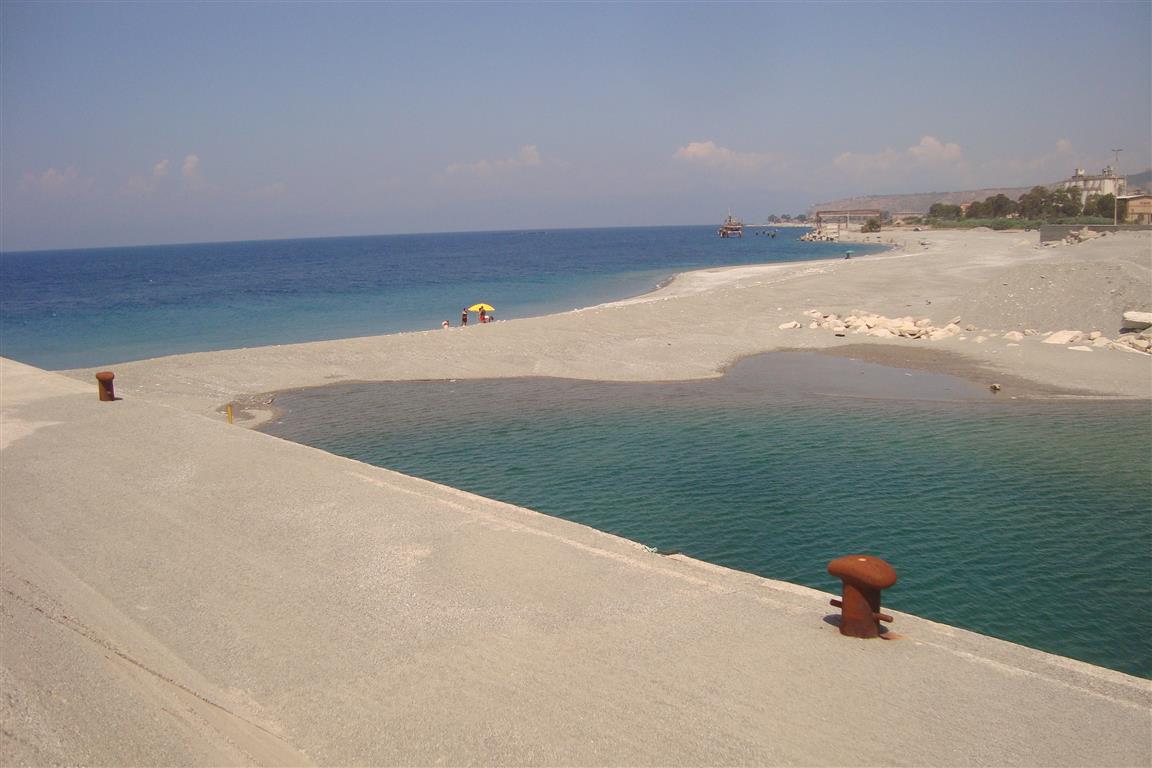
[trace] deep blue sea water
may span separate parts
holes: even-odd
[[[902,576],[888,599],[892,607],[1139,675],[1152,676],[1152,507],[1152,416],[1146,403],[1034,404],[987,402],[957,381],[806,358],[772,370],[750,360],[721,382],[638,385],[524,381],[411,384],[305,392],[281,397],[289,416],[269,430],[337,452],[619,533],[637,541],[767,576],[835,590],[823,567],[833,556],[866,550],[891,560]],[[566,310],[643,293],[678,271],[706,267],[841,256],[842,246],[797,242],[801,230],[781,229],[777,238],[717,239],[711,226],[362,237],[0,254],[0,355],[51,369],[97,366],[170,354],[435,328],[477,300],[492,303],[502,320]],[[831,384],[858,376],[881,387],[845,393]]]
[[[498,319],[548,314],[644,293],[677,272],[713,266],[828,258],[844,252],[835,244],[798,242],[802,229],[784,227],[775,238],[749,235],[741,239],[718,239],[712,226],[407,235],[159,246],[0,254],[0,355],[49,369],[85,367],[180,353],[350,337],[435,328],[446,318],[456,325],[462,308],[483,301],[496,307]],[[858,255],[879,249],[853,245]]]

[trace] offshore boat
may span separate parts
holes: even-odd
[[[732,237],[743,237],[743,223],[734,217],[729,212],[723,223],[720,227],[717,233],[719,237],[725,238]]]

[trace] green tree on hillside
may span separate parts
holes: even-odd
[[[1039,219],[1043,217],[1045,212],[1051,205],[1051,192],[1044,186],[1034,186],[1030,191],[1021,195],[1018,201],[1018,209],[1021,217],[1027,219]]]
[[[962,210],[960,206],[937,202],[933,204],[929,209],[928,214],[930,218],[950,220],[957,220],[962,218]]]
[[[1097,216],[1111,219],[1113,217],[1116,204],[1116,197],[1112,194],[1101,195],[1099,194],[1091,194],[1083,207],[1083,215],[1088,216]]]
[[[1063,188],[1052,193],[1052,210],[1047,212],[1047,218],[1058,217],[1075,217],[1080,216],[1083,210],[1083,205],[1080,191],[1075,188]]]
[[[996,218],[1004,218],[1017,212],[1019,206],[1014,200],[1001,193],[986,199],[985,203],[990,206],[991,217]]]

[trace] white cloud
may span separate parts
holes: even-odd
[[[449,165],[444,171],[450,175],[465,175],[487,176],[504,171],[527,168],[535,168],[543,165],[544,161],[536,145],[522,145],[515,157],[493,160],[484,159],[475,162]],[[559,161],[549,161],[549,164],[561,166],[566,165]]]
[[[41,193],[56,196],[71,196],[87,190],[93,185],[93,179],[81,176],[74,166],[68,166],[62,171],[52,167],[40,173],[27,172],[23,175],[21,187],[27,189],[35,190]]]
[[[843,152],[833,160],[834,166],[841,170],[855,174],[874,174],[882,172],[904,172],[917,169],[930,168],[954,168],[962,165],[965,161],[962,149],[957,143],[945,143],[932,136],[925,135],[920,139],[919,143],[902,151],[897,151],[889,148],[877,153],[863,153]]]
[[[1104,167],[1111,159],[1102,155],[1090,156],[1077,150],[1070,140],[1061,137],[1053,143],[1047,151],[1038,146],[1033,149],[1039,154],[1017,154],[1005,157],[992,158],[980,163],[978,169],[982,178],[987,178],[998,184],[1022,186],[1051,183],[1068,177],[1078,168],[1086,168],[1095,171]]]
[[[679,148],[673,156],[677,159],[700,166],[730,171],[753,171],[778,162],[778,157],[770,153],[740,152],[718,145],[713,141],[692,142]]]
[[[200,170],[200,158],[195,154],[188,154],[183,160],[181,172],[186,181],[192,186],[196,187],[200,186],[203,182]]]

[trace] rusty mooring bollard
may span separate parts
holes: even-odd
[[[894,618],[880,612],[880,591],[893,585],[898,579],[894,569],[882,559],[865,555],[849,555],[830,561],[827,572],[843,580],[842,600],[832,599],[831,604],[842,609],[840,628],[840,633],[847,636],[862,638],[874,638],[880,635],[880,621],[891,622]]]
[[[115,377],[114,373],[110,371],[102,371],[95,374],[98,384],[99,401],[115,401],[115,397],[113,381]]]

